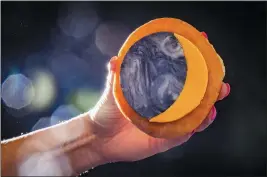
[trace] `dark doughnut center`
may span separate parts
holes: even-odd
[[[123,93],[130,106],[141,116],[149,119],[158,115],[168,109],[175,101],[179,96],[184,86],[187,72],[187,66],[184,53],[181,45],[173,33],[167,32],[159,32],[145,37],[134,44],[127,53],[121,65],[120,82]]]

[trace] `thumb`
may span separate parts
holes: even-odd
[[[117,57],[115,56],[113,57],[112,57],[107,66],[108,70],[108,74],[107,78],[106,85],[104,92],[104,94],[107,94],[107,96],[113,96],[113,86],[115,74],[114,72],[115,70]]]
[[[115,68],[115,64],[117,57],[112,57],[110,61],[107,66],[108,70],[108,73],[105,87],[104,91],[96,105],[95,104],[94,108],[89,111],[90,117],[95,123],[103,127],[108,127],[108,126],[113,124],[115,120],[115,118],[119,113],[113,94],[113,86],[115,74],[114,72]]]

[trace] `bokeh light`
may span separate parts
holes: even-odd
[[[50,68],[56,78],[57,82],[60,86],[62,88],[67,90],[71,90],[74,88],[78,88],[88,84],[86,83],[89,82],[90,70],[90,66],[87,62],[71,52],[58,52],[51,56],[50,64]]]
[[[23,65],[19,65],[20,69],[22,69],[24,73],[31,74],[37,70],[38,69],[45,69],[47,67],[47,63],[49,60],[49,56],[51,55],[52,51],[51,49],[43,49],[37,52],[30,53],[23,59],[24,61]]]
[[[38,120],[36,124],[32,127],[32,131],[34,131],[45,128],[48,128],[47,131],[46,135],[54,137],[53,138],[53,142],[57,142],[60,144],[65,142],[69,142],[79,137],[87,130],[85,130],[86,124],[85,126],[84,121],[75,121],[74,123],[70,124],[60,124],[58,123],[70,120],[68,121],[72,121],[75,119],[70,119],[75,117],[81,113],[81,112],[76,109],[73,105],[60,105],[54,112],[51,117],[43,117]],[[42,149],[42,150],[46,148],[46,144],[43,143],[37,140],[32,140],[32,142],[25,142],[25,146],[31,146],[31,144],[30,143],[35,146],[38,146],[38,148]],[[51,127],[52,126],[57,126],[57,128]],[[43,157],[39,157],[37,158],[41,158]]]
[[[39,70],[39,71],[34,72],[32,81],[35,92],[35,95],[31,105],[31,108],[34,110],[42,110],[49,107],[53,102],[56,96],[56,89],[55,82],[54,78],[52,74],[48,72],[43,70]]]
[[[130,30],[124,25],[118,22],[109,21],[101,24],[97,27],[95,35],[95,43],[98,48],[102,53],[102,54],[106,55],[110,57],[117,55],[119,50],[123,43],[126,39],[129,34],[130,34]]]
[[[69,142],[81,136],[82,132],[83,134],[85,130],[85,126],[83,121],[75,121],[75,123],[69,124],[60,124],[60,127],[57,127],[57,129],[50,129],[50,131],[52,135],[55,139],[55,141],[64,142]],[[75,117],[81,113],[72,105],[61,105],[55,110],[51,117],[51,125],[59,125],[58,123],[70,120],[71,118]],[[67,126],[69,125],[71,125],[75,126],[75,128]]]
[[[32,101],[35,93],[33,85],[31,80],[24,75],[22,74],[13,74],[9,76],[8,77],[3,83],[2,86],[2,99],[7,106],[11,108],[18,109],[24,108],[25,107],[29,105]]]
[[[98,91],[97,91],[90,89],[79,89],[73,93],[70,97],[70,98],[69,102],[76,106],[80,111],[85,112],[87,111],[95,105],[99,99],[101,95],[102,94]]]
[[[41,129],[46,128],[51,126],[51,118],[49,117],[43,117],[39,119],[32,128],[31,131],[35,131]]]
[[[62,105],[58,107],[53,113],[51,119],[51,125],[55,125],[59,123],[70,119],[82,113],[72,105]]]
[[[98,16],[94,8],[87,4],[82,3],[78,3],[76,4],[69,4],[63,7],[60,12],[59,15],[58,24],[60,28],[64,33],[65,35],[74,37],[75,38],[79,39],[85,37],[91,33],[93,31],[97,24],[99,20]]]
[[[32,128],[32,131],[34,131],[45,128],[58,124],[58,123],[66,121],[72,118],[77,116],[78,115],[82,113],[72,105],[61,105],[55,110],[51,116],[52,117],[43,117],[38,120]]]

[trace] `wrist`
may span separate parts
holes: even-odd
[[[72,168],[73,174],[71,175],[76,175],[85,171],[89,169],[106,163],[106,160],[102,152],[102,147],[104,143],[103,139],[99,137],[96,126],[91,120],[88,113],[86,113],[74,118],[68,123],[69,128],[68,128],[71,133],[72,130],[83,129],[80,135],[75,138],[75,139],[64,144],[62,148],[59,150],[59,154],[63,154],[67,155],[70,164]],[[82,129],[81,125],[83,125]]]
[[[43,170],[39,168],[47,168],[51,170],[48,172],[44,172],[54,175],[66,176],[73,175],[77,175],[91,168],[105,163],[105,159],[101,156],[101,152],[97,149],[101,146],[102,141],[97,136],[94,130],[94,126],[90,119],[88,114],[86,113],[73,118],[70,120],[49,128],[36,133],[31,137],[30,141],[35,143],[26,143],[25,149],[21,151],[22,154],[30,149],[31,152],[25,154],[39,154],[37,158],[33,159],[33,164],[38,163],[37,159],[41,159],[43,165],[40,167],[37,166],[35,169],[37,173],[41,170]],[[40,144],[46,145],[40,149],[39,145]],[[48,166],[44,166],[46,163]],[[34,145],[35,147],[31,146]]]

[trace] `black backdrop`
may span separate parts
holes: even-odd
[[[138,162],[109,164],[92,169],[84,175],[93,176],[140,176],[147,175],[151,176],[188,175],[207,175],[211,174],[232,175],[266,175],[266,114],[266,74],[265,70],[266,52],[266,2],[96,2],[95,6],[101,21],[113,20],[121,22],[131,30],[152,19],[166,16],[179,18],[206,32],[217,51],[224,60],[227,71],[225,81],[230,83],[232,88],[230,96],[222,102],[217,103],[218,115],[215,122],[205,131],[194,136],[190,141],[179,147],[169,151]],[[55,28],[58,9],[65,2],[1,2],[2,6],[2,70],[2,81],[7,77],[10,63],[15,63],[23,66],[23,58],[28,54],[49,46],[50,29]],[[1,140],[19,135],[23,132],[29,132],[31,128],[38,120],[35,114],[27,115],[27,119],[20,121],[8,113],[2,101],[2,123]],[[49,115],[54,110],[52,108],[38,114],[40,115]],[[99,65],[103,69],[107,60],[101,60]],[[99,88],[104,85],[104,79],[94,78],[100,80]],[[21,20],[27,23],[25,28],[21,28]],[[105,71],[99,70],[99,76],[105,76]],[[100,57],[109,59],[107,56],[99,54]]]

